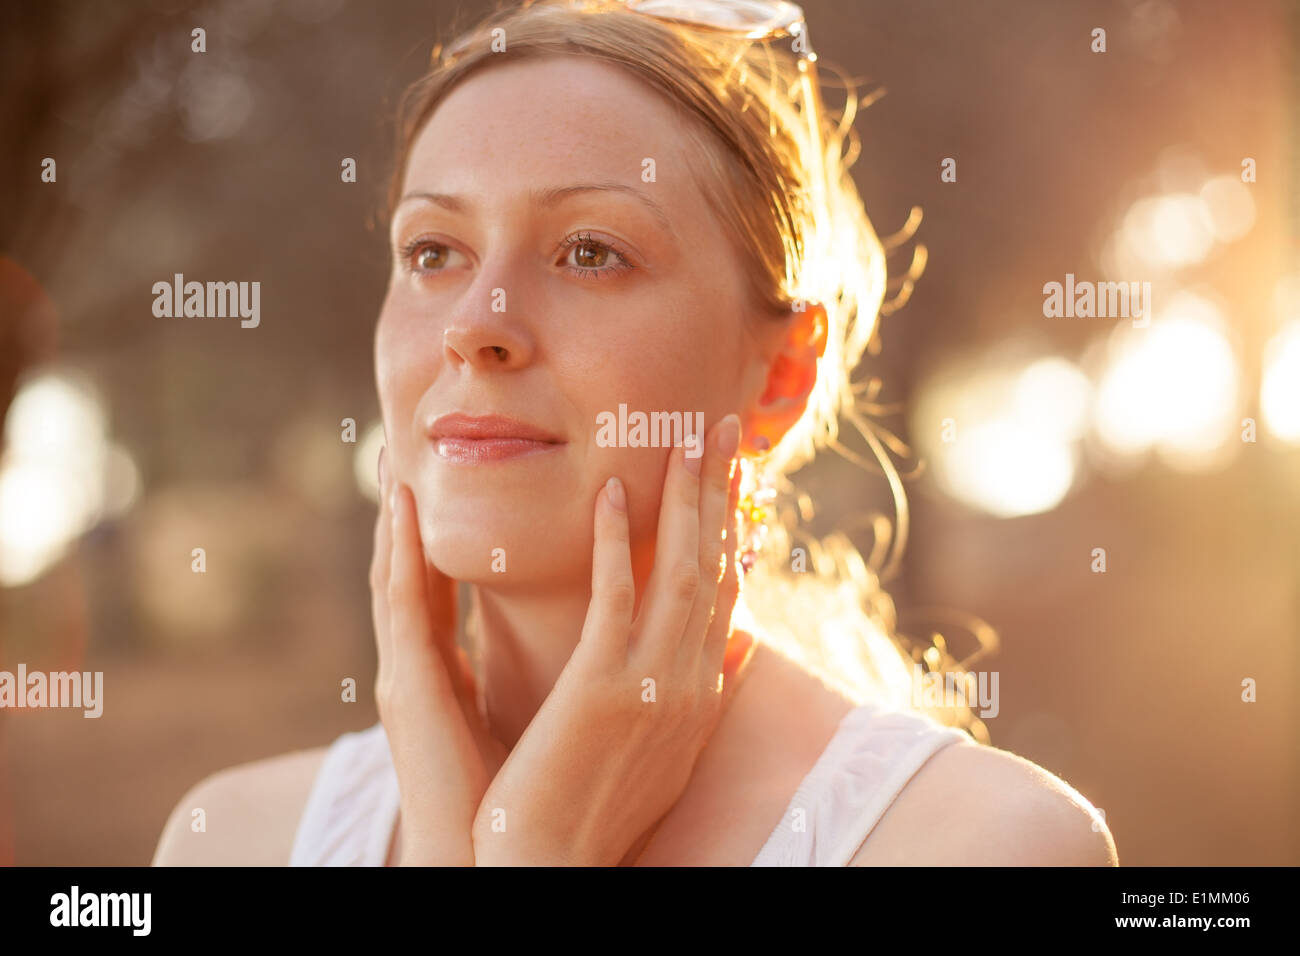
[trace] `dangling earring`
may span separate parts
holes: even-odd
[[[748,489],[737,505],[741,515],[738,546],[740,553],[739,561],[742,573],[747,575],[755,565],[768,532],[767,520],[770,506],[776,496],[776,490],[769,478],[765,467],[768,456],[769,441],[762,435],[755,437],[755,446],[759,448],[761,453],[753,458],[740,458],[740,464],[748,473],[741,481]]]

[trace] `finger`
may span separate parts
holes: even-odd
[[[434,685],[427,690],[448,698],[455,695],[450,672],[438,647],[428,604],[426,568],[415,519],[414,501],[409,490],[403,485],[395,483],[391,496],[393,546],[388,588],[391,636],[392,664],[395,676],[432,679]]]
[[[461,683],[466,690],[465,704],[467,722],[485,760],[493,764],[488,767],[489,776],[494,776],[500,767],[499,745],[491,736],[486,725],[484,716],[478,707],[477,681],[467,652],[462,648],[457,648],[457,656]]]
[[[474,712],[477,713],[477,686],[475,674],[467,652],[462,648],[458,647],[455,655],[457,659],[457,668],[460,678],[468,692],[468,700],[474,704]]]
[[[625,487],[617,477],[611,477],[598,494],[595,511],[592,580],[592,597],[579,646],[606,664],[621,665],[625,662],[635,603],[635,584],[631,565],[630,536]]]
[[[420,558],[425,570],[427,608],[434,641],[450,674],[459,675],[459,668],[456,659],[458,644],[456,639],[458,618],[456,582],[445,574],[432,562],[426,559],[417,519],[415,526]]]
[[[740,419],[736,414],[728,414],[716,425],[709,437],[702,470],[700,500],[700,567],[706,574],[706,581],[710,580],[716,584],[722,573],[723,543],[729,524],[727,510],[735,463],[735,455],[741,439]]]
[[[723,713],[739,685],[738,675],[752,655],[755,645],[753,635],[746,631],[736,629],[727,643],[725,655],[721,670],[721,688],[719,716]]]
[[[732,482],[734,457],[740,441],[740,423],[738,415],[729,414],[717,424],[709,435],[701,479],[699,534],[699,562],[702,575],[701,586],[686,626],[680,651],[693,660],[697,658],[705,641],[720,581],[725,572],[725,545],[727,540],[735,541],[727,526],[727,510]]]
[[[380,672],[387,662],[391,662],[391,651],[389,647],[389,614],[387,594],[391,560],[391,514],[387,504],[388,500],[384,463],[384,450],[381,448],[379,471],[379,505],[373,537],[373,550],[369,578],[372,600],[372,622],[374,629]]]
[[[425,584],[424,597],[431,636],[459,698],[464,701],[469,699],[467,688],[461,678],[461,667],[457,656],[458,646],[456,639],[457,627],[457,603],[456,582],[443,573],[435,564],[426,558],[419,529],[418,512],[414,505],[414,497],[409,488],[403,488],[411,503],[410,519],[414,534],[415,553],[425,572]]]
[[[458,646],[456,640],[457,620],[456,583],[426,559],[413,495],[408,487],[402,485],[399,490],[403,504],[409,506],[401,515],[405,539],[394,542],[404,546],[404,553],[423,571],[425,585],[422,593],[423,617],[428,623],[428,638],[438,653],[456,696],[463,704],[469,701],[468,691],[461,677],[461,667],[457,656]]]
[[[395,527],[400,516],[403,528],[404,540],[391,533],[394,549],[402,546],[404,554],[423,570],[425,586],[423,590],[422,616],[428,623],[428,638],[436,648],[455,695],[467,712],[476,706],[472,682],[468,683],[463,678],[461,653],[456,640],[457,626],[457,606],[456,583],[425,557],[413,495],[408,487],[402,486],[395,489],[392,482],[386,482],[387,502],[393,518],[390,523]],[[393,506],[396,491],[404,505],[410,508],[399,516]],[[387,469],[381,458],[381,475],[386,475]]]
[[[701,646],[700,659],[708,679],[715,680],[722,666],[730,628],[731,617],[740,588],[739,546],[740,516],[738,508],[742,470],[738,459],[728,490],[727,513],[730,518],[728,525],[724,554],[725,566],[718,586],[705,636]]]
[[[646,654],[672,656],[676,653],[704,576],[699,566],[699,514],[700,476],[688,466],[692,461],[697,465],[701,463],[700,448],[692,449],[684,445],[670,453],[660,508],[654,562],[640,614],[634,629],[633,650],[643,646]]]

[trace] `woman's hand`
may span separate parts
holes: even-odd
[[[426,562],[419,533],[414,499],[408,488],[389,480],[380,452],[380,504],[370,576],[372,608],[379,664],[375,688],[378,711],[387,736],[400,788],[401,865],[474,865],[471,826],[485,789],[505,757],[504,747],[490,737],[477,708],[473,673],[466,656],[455,640],[457,619],[455,583]]]
[[[750,644],[747,634],[727,646],[739,583],[735,553],[737,492],[741,470],[732,463],[739,441],[739,418],[729,414],[709,432],[696,474],[688,467],[685,447],[670,454],[658,525],[654,566],[637,616],[625,492],[616,477],[597,495],[591,602],[579,642],[554,687],[487,789],[474,821],[473,838],[476,864],[617,865],[678,800],[733,688],[732,678]]]

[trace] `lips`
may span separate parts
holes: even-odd
[[[502,416],[472,416],[457,413],[442,416],[435,420],[427,431],[438,455],[448,461],[469,464],[499,461],[540,454],[559,449],[566,442],[560,436],[528,423]]]

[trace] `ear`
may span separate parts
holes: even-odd
[[[769,362],[764,392],[742,413],[743,452],[760,453],[776,445],[803,414],[816,380],[818,359],[824,355],[827,339],[827,320],[825,308],[819,303],[795,303],[805,308],[794,310],[783,340]],[[763,446],[762,439],[767,439],[767,447]]]

